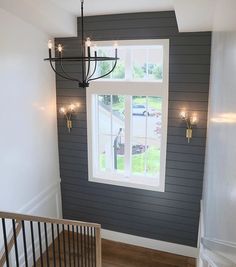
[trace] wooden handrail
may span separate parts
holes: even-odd
[[[10,252],[15,244],[14,237],[14,236],[13,229],[9,236],[11,236],[10,240],[7,246],[8,247],[8,251]],[[0,266],[4,266],[4,265],[6,261],[6,255],[4,247],[0,253],[0,255],[2,255],[0,259]],[[16,229],[16,236],[17,238],[22,228],[22,226],[21,222],[16,221],[17,224]]]
[[[87,222],[76,221],[72,220],[62,219],[48,218],[39,216],[27,215],[15,213],[1,212],[0,210],[0,218],[11,219],[15,219],[18,221],[33,221],[38,222],[55,224],[68,225],[81,226],[92,227],[97,229],[101,229],[101,225],[99,224]]]

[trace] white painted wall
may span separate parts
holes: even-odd
[[[209,102],[209,118],[206,156],[205,173],[203,201],[204,215],[204,223],[205,231],[204,236],[215,244],[220,253],[236,262],[236,140],[235,142],[236,134],[236,32],[213,32],[211,72],[211,80]],[[235,253],[230,252],[235,251]]]
[[[47,57],[47,42],[49,37],[41,31],[31,25],[1,9],[0,10],[0,124],[0,210],[31,213],[55,217],[60,216],[59,165],[57,143],[55,94],[55,77],[47,63],[43,61],[43,57]]]

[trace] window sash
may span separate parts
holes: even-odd
[[[163,88],[163,84],[156,83],[128,82],[119,82],[105,81],[103,82],[97,82],[90,85],[86,92],[87,96],[87,106],[90,107],[87,114],[88,128],[88,134],[89,138],[88,142],[89,158],[89,180],[95,182],[132,187],[164,192],[165,182],[166,151],[167,133],[168,103],[168,90]],[[128,101],[132,101],[132,96],[154,96],[162,98],[162,123],[161,134],[160,169],[159,176],[155,178],[141,175],[132,175],[127,172],[123,174],[119,172],[111,171],[103,172],[99,171],[99,160],[98,158],[99,154],[97,142],[99,133],[97,130],[96,123],[98,120],[99,113],[97,108],[98,102],[95,95],[123,95],[130,96]],[[128,140],[130,149],[124,151],[127,151],[125,164],[125,170],[129,169],[131,171],[132,153],[131,148],[131,136],[125,138]],[[126,131],[124,132],[128,135],[131,135],[130,123],[127,117],[125,126]],[[124,107],[129,109],[129,118],[132,117],[132,103],[126,102]],[[91,129],[95,129],[96,137],[93,136]],[[150,182],[144,183],[149,178],[150,178]],[[95,109],[97,112],[93,113]],[[104,179],[101,177],[107,177]]]

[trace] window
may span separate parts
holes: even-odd
[[[115,71],[109,76],[90,85],[87,91],[88,133],[89,175],[89,181],[105,183],[117,185],[151,190],[164,191],[165,177],[166,148],[167,132],[168,92],[168,70],[169,44],[168,40],[138,40],[134,41],[119,41],[118,56],[121,58]],[[111,56],[112,47],[110,42],[98,42],[97,45],[99,55]],[[97,75],[107,71],[111,63],[104,62],[98,65]]]

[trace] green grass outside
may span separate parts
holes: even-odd
[[[160,171],[160,150],[156,148],[152,147],[150,147],[147,151],[147,174],[150,175],[154,175],[158,172]],[[145,153],[140,154],[132,155],[132,173],[137,174],[141,174],[145,172]],[[123,171],[124,169],[124,156],[119,155],[117,159],[117,164],[118,170]],[[100,156],[100,168],[104,170],[105,170],[105,155],[103,154],[101,155]]]

